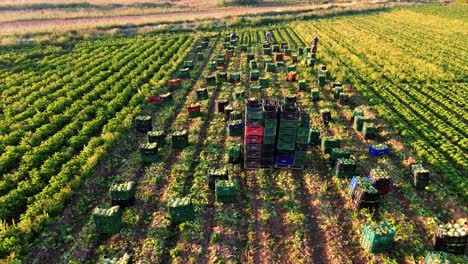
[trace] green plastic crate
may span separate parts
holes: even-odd
[[[312,99],[319,99],[319,95],[320,95],[319,89],[312,89],[311,91]]]
[[[299,127],[297,131],[296,143],[301,144],[308,144],[310,140],[309,138],[310,136],[310,127]]]
[[[333,98],[336,100],[338,100],[340,96],[340,95],[343,91],[343,88],[341,87],[336,87],[332,89]]]
[[[118,184],[113,184],[110,188],[109,192],[112,200],[129,200],[135,197],[136,185],[134,181],[129,181],[129,182]]]
[[[366,135],[375,135],[377,132],[377,128],[374,123],[365,122],[363,125],[363,134]]]
[[[362,131],[364,123],[372,123],[373,121],[372,119],[363,117],[361,116],[357,116],[354,118],[354,122],[353,127],[356,131]]]
[[[249,63],[249,66],[251,70],[256,70],[258,69],[258,65],[257,61],[253,60],[252,59]]]
[[[297,66],[294,64],[292,65],[287,66],[287,71],[290,72],[296,72],[297,70]]]
[[[188,221],[193,221],[194,219],[194,209],[193,204],[190,198],[188,197],[174,197],[169,200],[168,205],[168,206],[170,217],[171,222],[177,224],[182,223]]]
[[[321,141],[321,146],[323,154],[324,153],[330,153],[332,148],[340,148],[340,143],[341,143],[340,139],[332,137],[323,137]]]
[[[238,72],[233,72],[235,73],[230,73],[229,76],[229,81],[233,82],[237,82],[240,81],[241,77],[240,78],[240,73]]]
[[[216,69],[216,61],[212,61],[211,63],[210,61],[209,67],[210,71],[215,71]]]
[[[263,139],[263,144],[275,144],[276,142],[276,137],[274,136],[264,136]]]
[[[182,68],[184,69],[180,69],[180,77],[183,78],[188,78],[190,77],[189,68]]]
[[[330,154],[330,159],[332,160],[336,160],[341,158],[345,158],[346,159],[350,158],[351,153],[349,150],[342,148],[332,148]]]
[[[316,146],[320,144],[320,130],[318,128],[314,127],[313,126],[310,130],[309,140],[309,144],[313,146]]]
[[[298,87],[300,91],[305,91],[307,88],[307,82],[304,80],[302,80],[298,82]]]
[[[272,137],[276,136],[277,132],[277,128],[275,127],[264,127],[264,136],[268,136],[270,137],[274,136]]]
[[[262,111],[251,111],[247,110],[247,119],[250,120],[263,120],[264,118],[264,112]]]
[[[270,84],[269,83],[269,79],[265,77],[261,78],[259,78],[259,85],[263,88],[268,88]]]
[[[251,92],[254,93],[260,93],[261,91],[261,86],[252,86],[251,88]]]
[[[355,108],[352,113],[352,115],[354,118],[358,116],[363,116],[364,114],[364,113],[363,109],[359,108]]]
[[[372,253],[376,253],[383,252],[389,250],[392,246],[394,239],[395,231],[392,225],[384,221],[385,222],[379,223],[366,223],[364,226],[364,230],[361,242],[364,248],[368,251]],[[380,227],[375,228],[376,224]]]
[[[236,202],[237,186],[237,185],[236,181],[232,180],[216,180],[215,187],[216,200],[219,202],[227,203],[231,203]]]
[[[115,234],[119,232],[121,228],[122,222],[122,214],[119,206],[97,206],[93,211],[92,215],[95,226],[98,233],[109,234]]]
[[[237,144],[230,146],[228,149],[228,156],[233,159],[236,159],[240,157],[241,149],[241,144]]]

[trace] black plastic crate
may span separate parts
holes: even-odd
[[[251,152],[259,151],[259,153],[262,149],[262,144],[245,144],[245,150]]]
[[[269,110],[265,110],[264,108],[264,118],[267,119],[277,119],[278,117],[278,111],[276,110],[273,111]]]
[[[265,126],[264,125],[264,120],[260,120],[258,119],[254,120],[248,119],[246,121],[246,126],[261,127]]]
[[[249,108],[253,108],[257,109],[257,108],[261,109],[262,105],[262,100],[258,98],[254,97],[252,97],[245,100],[246,107],[247,105]]]

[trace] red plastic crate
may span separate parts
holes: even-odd
[[[246,126],[245,129],[245,133],[243,134],[247,137],[250,136],[258,136],[263,137],[264,132],[264,128],[263,127],[253,126]]]
[[[379,193],[383,195],[387,194],[390,190],[390,186],[377,186],[375,187],[379,192]]]
[[[290,56],[293,54],[290,52],[284,52],[283,55],[283,56],[287,57],[285,56]]]
[[[188,113],[189,112],[200,112],[200,108],[201,110],[200,106],[187,106]]]
[[[147,99],[150,103],[159,102],[160,102],[160,98],[156,97],[147,97]]]
[[[254,136],[250,135],[252,136],[245,136],[244,139],[244,144],[261,144],[263,140],[263,136]]]
[[[182,81],[181,79],[172,79],[168,81],[168,85],[171,87],[176,87],[181,85]]]
[[[226,54],[226,58],[228,58],[228,59],[233,57],[235,55],[233,54]]]
[[[288,73],[287,74],[287,80],[290,81],[295,81],[297,77],[297,72],[290,72]]]

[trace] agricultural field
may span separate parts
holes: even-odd
[[[400,7],[351,15],[329,16],[308,20],[259,26],[225,27],[215,31],[196,31],[157,33],[135,36],[104,37],[96,40],[70,41],[67,45],[49,44],[1,48],[0,56],[0,260],[10,263],[118,263],[187,263],[419,263],[432,250],[436,231],[453,227],[438,225],[468,218],[467,136],[468,40],[466,5],[428,6]],[[254,97],[296,101],[301,110],[301,122],[320,134],[320,139],[308,142],[305,150],[305,162],[250,170],[245,162],[232,162],[232,150],[238,147],[247,150],[246,137],[234,134],[230,128],[239,125],[238,118],[249,127],[250,110],[245,104]],[[355,189],[357,178],[362,190],[381,192],[376,210],[358,208]],[[455,233],[465,237],[463,249],[446,255],[452,263],[467,263],[466,246],[467,223],[457,223]],[[94,209],[99,206],[111,205],[120,189],[127,188],[134,198],[117,209]],[[430,181],[420,188],[409,171],[416,170],[415,162],[430,170]],[[339,140],[338,147],[347,151],[350,158],[334,161],[323,142]],[[392,236],[391,241],[369,250],[366,239],[377,231]],[[369,180],[352,176],[370,176],[375,180],[380,174],[390,178],[390,188],[385,191],[371,185]],[[219,196],[221,188],[235,192],[233,203],[222,202]],[[336,163],[356,164],[351,174],[339,174]],[[147,130],[160,131],[156,144],[148,144]],[[174,210],[181,208],[189,221],[176,222]],[[136,122],[149,115],[151,127],[145,130]],[[230,182],[211,182],[211,175],[229,176]],[[390,149],[385,155],[373,155],[380,147],[382,143]],[[275,43],[265,47],[266,32],[271,32]],[[98,220],[113,218],[111,226],[99,227]],[[316,53],[307,49],[314,37],[318,38]],[[233,112],[220,111],[220,102],[226,102]],[[145,155],[142,150],[153,151],[156,145],[158,153]],[[237,34],[237,41],[230,42],[232,32]],[[365,134],[375,126],[375,135]],[[134,182],[117,188],[114,184]]]

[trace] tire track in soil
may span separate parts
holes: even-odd
[[[247,193],[252,197],[249,201],[251,209],[251,219],[252,223],[250,224],[253,235],[253,241],[251,241],[254,247],[247,252],[247,261],[243,261],[241,262],[256,263],[273,263],[271,257],[273,253],[266,242],[269,241],[269,236],[270,232],[269,228],[265,228],[265,225],[261,224],[258,216],[261,215],[262,205],[262,201],[258,198],[259,194],[259,187],[257,179],[253,172],[246,172],[246,185],[244,186]]]
[[[203,122],[199,135],[199,140],[197,145],[197,149],[200,150],[207,136],[207,131],[212,120],[214,116],[214,110],[215,102],[219,94],[219,89],[215,89],[210,99],[209,106],[207,110],[208,113],[205,120]],[[165,247],[166,249],[162,257],[162,263],[169,263],[171,259],[170,252],[169,248],[174,248],[177,244],[180,239],[180,234],[177,230],[178,225],[170,224],[170,234],[171,234],[166,242]],[[182,194],[184,196],[188,194],[192,185],[193,179],[193,174],[190,174],[187,178],[184,184],[184,190]],[[210,54],[205,61],[203,65],[197,75],[200,76],[203,71],[208,63],[214,51],[214,49],[210,49]],[[198,164],[198,160],[190,165],[190,171],[192,172]],[[219,40],[219,36],[216,40],[215,45],[216,46]],[[211,237],[212,231],[207,234]],[[213,229],[211,225],[208,231]],[[200,154],[201,150],[197,153]]]
[[[336,216],[341,228],[342,233],[335,227],[331,230],[327,230],[326,233],[328,237],[327,241],[331,241],[340,239],[342,243],[340,245],[337,249],[342,252],[344,249],[340,247],[345,247],[347,252],[352,251],[346,255],[355,257],[352,263],[367,263],[365,256],[362,252],[363,250],[360,246],[352,245],[349,242],[353,241],[353,226],[351,222],[347,220],[352,217],[347,213],[349,208],[355,209],[340,193],[336,185],[331,182],[331,169],[328,161],[321,157],[320,150],[318,150],[313,152],[313,160],[319,163],[315,168],[318,172],[321,175],[327,175],[325,179],[321,176],[322,182],[327,182],[327,189],[324,196],[324,200],[326,204],[329,205],[330,210],[325,211],[321,211],[321,214],[325,214],[326,217]],[[317,193],[321,193],[320,186],[315,187],[308,182],[306,182],[309,186],[309,188],[315,189]],[[329,125],[325,127],[328,135],[334,135],[332,129]],[[320,107],[314,103],[315,112],[319,113]],[[346,208],[342,206],[346,204]],[[332,255],[340,255],[336,253]],[[323,102],[327,102],[324,99]]]
[[[214,216],[216,209],[214,206],[215,198],[213,191],[211,195],[210,195],[208,207],[204,216],[204,219],[209,219],[208,225],[204,227],[204,231],[206,239],[202,242],[202,247],[208,249],[208,253],[204,255],[200,261],[200,263],[209,263],[210,253],[209,247],[211,242],[211,237],[213,233],[215,225],[217,221]],[[237,210],[241,212],[241,218],[240,222],[244,228],[241,228],[241,230],[245,230],[245,219],[242,217],[246,215],[244,208],[241,204],[244,204],[243,198],[239,193],[238,197],[242,198],[234,205],[235,209],[230,207],[223,207],[222,210],[226,210],[230,212]],[[241,54],[243,53],[238,46],[237,58],[234,62],[233,67],[235,72],[239,71],[239,69],[241,62]],[[223,139],[224,146],[228,137],[225,129],[221,136]],[[236,178],[239,182],[240,186],[244,186],[242,184],[243,181],[241,176],[238,174]],[[230,63],[232,63],[230,59],[228,59],[226,65],[227,70],[224,72],[228,72]],[[238,241],[242,241],[240,234],[242,232],[237,232],[238,236],[237,237]],[[221,160],[222,156],[218,156],[215,163],[217,163]],[[221,87],[217,86],[217,91],[224,89],[222,84]],[[216,111],[215,110],[215,106],[212,107],[212,112]],[[217,254],[220,248],[215,248]],[[222,52],[223,48],[221,46],[220,51]],[[222,236],[220,240],[224,240]],[[222,38],[222,34],[220,37]]]
[[[330,251],[329,246],[316,222],[312,222],[318,218],[319,213],[314,206],[314,201],[316,201],[316,195],[308,191],[305,187],[305,182],[303,178],[305,175],[305,173],[294,170],[292,174],[294,183],[298,186],[298,190],[300,194],[298,197],[301,203],[301,211],[307,218],[305,223],[307,230],[309,234],[308,245],[309,248],[313,249],[312,256],[312,263],[330,263],[330,259],[328,258],[327,251]]]

